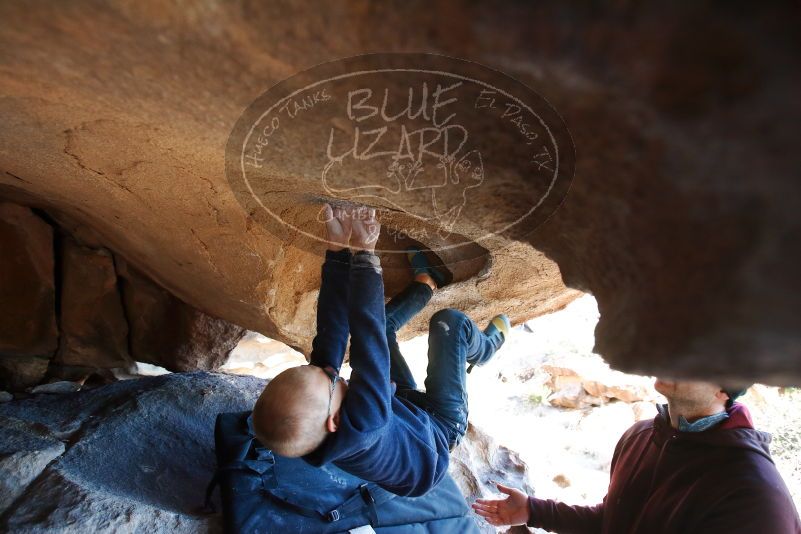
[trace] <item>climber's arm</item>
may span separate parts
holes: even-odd
[[[322,268],[320,291],[318,296],[317,317],[317,332],[312,344],[310,363],[320,367],[331,367],[339,371],[343,361],[349,336],[348,313],[349,287],[348,283],[351,258],[351,253],[347,246],[351,231],[351,222],[349,214],[339,208],[335,210],[326,204],[324,211],[326,218],[326,233],[329,246]]]
[[[327,251],[325,261],[322,267],[322,282],[318,298],[317,313],[317,328],[316,335],[312,343],[312,350],[309,363],[321,367],[329,366],[339,371],[343,361],[347,345],[349,333],[348,314],[349,286],[348,282],[350,266],[351,254],[347,248],[340,251]]]
[[[350,290],[348,314],[351,331],[350,364],[352,369],[348,392],[343,405],[344,415],[352,429],[367,432],[383,427],[388,421],[391,414],[392,391],[390,381],[389,351],[386,335],[384,292],[380,259],[372,252],[381,227],[375,219],[375,210],[367,210],[363,208],[353,221],[352,247],[360,251],[353,257],[349,276]]]
[[[386,337],[384,299],[382,273],[378,257],[367,253],[359,253],[354,258],[350,274],[351,298],[349,305],[349,320],[352,327],[350,354],[350,363],[352,370],[348,393],[344,402],[344,407],[352,426],[361,431],[369,431],[382,427],[387,421],[391,412],[392,391],[389,377],[390,369],[389,350]]]

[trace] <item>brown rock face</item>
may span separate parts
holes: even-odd
[[[53,243],[53,235],[51,227],[27,208],[0,201],[0,388],[17,389],[37,383],[47,371],[48,361],[57,347],[58,333],[56,324]]]
[[[175,3],[3,3],[0,36],[0,117],[0,194],[63,214],[94,230],[104,246],[123,256],[183,302],[231,322],[304,348],[312,334],[320,254],[296,247],[297,234],[275,237],[241,206],[225,179],[225,141],[242,111],[267,88],[310,65],[371,50],[424,50],[475,59],[517,77],[547,98],[568,123],[578,155],[572,188],[560,210],[540,228],[520,227],[486,247],[490,261],[469,268],[431,307],[456,305],[480,321],[504,308],[518,321],[554,309],[575,295],[561,286],[560,269],[568,285],[595,294],[601,314],[596,347],[613,365],[631,371],[790,383],[799,379],[801,269],[797,129],[801,116],[801,71],[796,68],[798,4],[740,5],[729,10],[703,2],[672,6],[656,3],[617,4],[600,8],[571,4],[478,3],[454,1],[378,5],[338,3],[310,10],[304,2],[255,3],[243,1],[186,5]],[[308,159],[284,155],[271,192],[282,211],[309,230],[320,205],[296,189]],[[519,197],[499,195],[473,208],[478,220],[489,221],[514,209]],[[513,145],[497,141],[498,154],[516,157]],[[388,293],[398,290],[404,275],[390,275]],[[458,232],[468,242],[479,237],[467,226]],[[425,324],[423,316],[408,332]]]
[[[566,284],[592,293],[599,302],[600,321],[596,330],[596,350],[615,367],[629,372],[794,384],[801,378],[798,301],[801,289],[801,249],[793,244],[801,234],[798,214],[801,184],[796,177],[800,162],[797,151],[787,151],[797,137],[801,103],[794,95],[801,91],[801,71],[792,65],[800,43],[787,21],[799,13],[797,4],[778,3],[741,10],[718,10],[709,2],[664,9],[652,3],[606,10],[600,17],[587,11],[543,7],[538,14],[543,23],[559,12],[570,20],[570,24],[543,24],[533,32],[512,31],[508,39],[542,57],[562,57],[571,72],[582,72],[582,97],[572,98],[564,91],[549,92],[571,129],[579,156],[571,190],[559,211],[530,240],[559,264]],[[558,47],[582,35],[574,52],[558,52]]]
[[[5,202],[0,204],[0,318],[0,387],[13,390],[25,389],[44,380],[63,379],[84,381],[94,373],[94,379],[103,381],[112,376],[101,369],[125,368],[134,361],[132,357],[175,370],[214,369],[222,365],[244,332],[242,328],[208,315],[184,303],[143,275],[128,268],[123,259],[116,260],[109,251],[101,247],[95,235],[89,229],[65,222],[48,223],[25,207]],[[124,277],[124,293],[116,269],[118,262]],[[128,317],[133,319],[129,329]],[[92,247],[80,243],[92,243]]]
[[[112,256],[107,250],[84,248],[68,237],[62,241],[60,326],[61,334],[59,351],[54,361],[60,364],[104,368],[124,367],[131,361],[128,355],[127,339],[128,329],[117,284],[117,279]]]
[[[357,34],[375,25],[370,19],[359,22],[353,32],[341,32],[327,45],[313,45],[289,28],[302,28],[303,35],[329,39],[327,16],[308,12],[301,4],[263,7],[244,3],[215,7],[199,4],[190,21],[181,5],[144,6],[85,4],[63,9],[43,6],[39,10],[5,5],[0,15],[29,30],[0,33],[3,54],[2,67],[15,73],[1,89],[9,97],[0,104],[5,121],[0,140],[8,149],[0,159],[0,183],[6,186],[6,195],[47,209],[94,230],[102,245],[119,254],[188,305],[301,348],[308,348],[314,328],[313,308],[319,283],[320,250],[309,252],[293,246],[294,234],[278,239],[241,208],[225,180],[224,149],[230,131],[244,108],[271,85],[299,69],[332,57],[350,55],[362,49]],[[442,294],[431,308],[455,305],[482,322],[504,308],[516,321],[560,308],[578,294],[563,287],[556,264],[529,245],[503,241],[509,248],[495,256],[455,265],[457,286]],[[320,205],[303,196],[310,191],[299,188],[280,202],[301,221],[313,219]],[[399,291],[409,274],[386,269],[388,294]],[[261,29],[279,19],[287,35],[266,34]],[[90,37],[74,20],[95,21],[99,32]],[[296,158],[293,168],[282,168],[288,181],[303,164],[303,158]],[[97,49],[116,42],[108,61],[100,59]],[[419,332],[428,319],[422,315],[406,332]],[[33,144],[48,158],[29,158]],[[288,9],[309,19],[286,20]],[[367,15],[354,6],[345,9],[357,18]],[[275,196],[288,188],[277,182]],[[334,15],[344,23],[348,13]],[[63,65],[66,70],[52,69],[53,64]],[[460,257],[442,259],[453,264]],[[319,223],[308,229],[320,232]],[[42,40],[39,30],[51,38]],[[324,55],[314,51],[330,48]]]
[[[189,306],[155,284],[122,261],[117,261],[120,265],[119,274],[123,279],[123,302],[129,323],[130,351],[134,360],[158,365],[173,371],[185,371],[195,369],[216,369],[225,363],[229,353],[246,332],[242,328],[206,314]]]

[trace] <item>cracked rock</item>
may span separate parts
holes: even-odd
[[[39,382],[47,371],[48,361],[57,347],[58,337],[55,313],[55,290],[52,228],[28,208],[5,202],[0,202],[0,295],[0,386],[12,390],[19,390]]]
[[[56,439],[42,426],[14,418],[0,415],[0,514],[6,511],[17,498],[25,492],[27,486],[38,477],[49,463],[64,452],[65,444]]]
[[[175,374],[119,382],[92,390],[56,396],[44,395],[0,405],[0,502],[6,514],[0,514],[0,532],[123,532],[192,533],[219,530],[219,516],[198,516],[195,512],[203,502],[205,487],[216,466],[213,449],[213,431],[216,415],[221,412],[250,409],[265,382],[256,378],[199,372],[188,374]]]

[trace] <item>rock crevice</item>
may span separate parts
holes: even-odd
[[[18,391],[51,379],[84,380],[90,374],[116,368],[126,368],[136,361],[159,365],[173,371],[217,368],[224,364],[229,353],[244,334],[244,329],[208,315],[184,303],[130,266],[121,258],[99,244],[96,237],[85,229],[73,236],[46,214],[39,215],[29,208],[0,201],[0,239],[3,255],[0,259],[0,300],[2,307],[0,318],[0,389]]]

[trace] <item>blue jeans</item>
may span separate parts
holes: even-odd
[[[385,306],[386,331],[390,354],[390,377],[397,385],[397,396],[407,399],[430,413],[434,422],[443,430],[451,449],[457,445],[466,432],[468,416],[468,397],[466,387],[466,364],[482,364],[491,358],[495,350],[493,346],[477,325],[462,312],[451,309],[444,309],[435,313],[430,320],[427,376],[425,380],[425,392],[417,391],[417,385],[399,348],[395,333],[428,303],[433,293],[428,284],[413,282]]]

